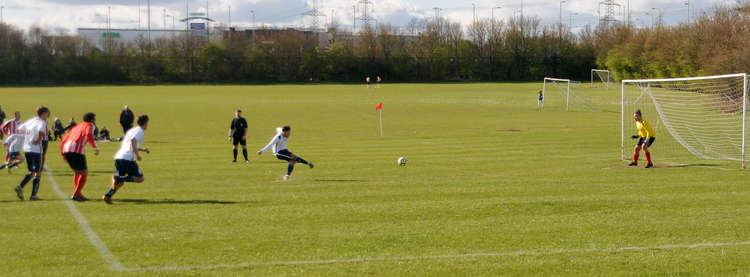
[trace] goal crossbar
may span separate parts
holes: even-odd
[[[748,90],[748,74],[744,73],[738,73],[734,74],[729,74],[709,76],[699,77],[675,78],[645,79],[630,79],[622,80],[621,87],[621,117],[622,122],[621,127],[621,136],[622,140],[621,151],[621,157],[625,157],[625,134],[626,88],[627,84],[636,85],[647,83],[674,82],[681,82],[705,80],[712,80],[728,78],[742,78],[742,98],[742,109],[739,114],[741,114],[742,118],[741,147],[741,154],[739,158],[742,164],[742,169],[746,168],[745,164],[746,148],[746,134],[747,122],[746,118],[747,114]],[[683,145],[687,150],[698,156],[692,146],[688,145]],[[653,94],[648,90],[648,94],[652,101],[657,102]],[[657,110],[660,110],[658,103],[655,103]],[[679,137],[679,134],[673,134],[671,135]],[[671,128],[667,127],[670,132],[672,132]]]
[[[632,79],[622,80],[623,84],[626,83],[635,83],[656,82],[661,82],[680,81],[703,80],[719,79],[724,78],[739,77],[743,77],[748,74],[742,73],[735,74],[730,74],[699,77],[674,78],[650,79]]]

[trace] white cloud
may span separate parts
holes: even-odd
[[[0,5],[5,6],[3,14],[5,21],[24,29],[33,26],[42,26],[49,29],[64,28],[73,31],[79,27],[103,27],[106,21],[107,5],[112,7],[112,28],[135,28],[138,24],[138,0],[0,0]],[[302,13],[311,9],[313,0],[211,0],[209,10],[210,16],[221,22],[228,22],[228,6],[232,5],[232,21],[234,26],[250,26],[251,10],[255,12],[256,22],[260,24],[283,26],[299,25]],[[472,1],[438,0],[371,0],[374,4],[371,15],[380,22],[388,21],[395,25],[405,25],[411,17],[422,18],[432,18],[435,12],[432,7],[441,7],[441,16],[467,24],[472,23],[473,13]],[[649,24],[653,14],[660,10],[666,22],[671,23],[683,21],[687,18],[687,10],[683,0],[630,0],[632,19],[635,24]],[[568,23],[572,16],[574,26],[597,23],[598,15],[598,1],[582,0],[568,0],[562,7],[564,24]],[[477,18],[489,18],[493,7],[502,7],[494,10],[495,17],[499,19],[511,17],[521,12],[521,0],[475,0]],[[353,19],[353,6],[357,0],[318,0],[321,11],[328,16],[320,20],[329,22],[332,14],[341,25],[351,26]],[[536,15],[546,24],[554,24],[559,21],[559,0],[523,0],[523,11],[526,16]],[[185,2],[180,0],[152,0],[152,28],[162,28],[164,24],[163,10],[179,19],[185,15]],[[696,14],[726,0],[693,0],[691,3]],[[205,11],[206,0],[189,0],[190,11]],[[146,0],[142,0],[141,26],[145,27],[147,20],[145,8]],[[618,12],[618,18],[625,18],[624,7],[622,12]],[[621,5],[626,6],[628,0],[619,0]],[[167,26],[171,27],[172,21],[170,17],[167,21]],[[358,17],[362,14],[361,5],[358,9]],[[176,19],[176,26],[182,26]]]

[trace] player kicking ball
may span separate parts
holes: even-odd
[[[146,115],[142,115],[137,118],[137,127],[129,129],[126,134],[122,139],[121,146],[114,158],[115,162],[116,171],[112,178],[112,184],[110,190],[101,199],[108,204],[112,204],[112,196],[127,182],[142,183],[144,180],[143,174],[136,162],[142,160],[139,152],[151,153],[148,148],[140,148],[148,125],[149,117]]]
[[[63,158],[74,172],[74,192],[71,200],[80,202],[87,201],[89,199],[82,195],[82,190],[86,184],[88,175],[87,164],[85,153],[85,147],[87,143],[93,147],[95,156],[100,154],[95,140],[94,133],[95,114],[90,112],[83,115],[83,122],[74,126],[62,139],[61,144],[61,153]]]
[[[307,165],[311,168],[315,167],[312,163],[308,162],[289,151],[287,147],[287,142],[291,134],[291,126],[285,126],[282,128],[277,128],[277,133],[272,139],[269,144],[259,151],[257,155],[261,155],[271,149],[273,149],[273,152],[277,159],[287,161],[289,163],[286,175],[283,178],[285,181],[289,179],[292,172],[294,168],[295,163],[299,162]]]
[[[638,132],[638,135],[633,135],[632,138],[638,140],[634,150],[633,161],[628,166],[637,166],[640,152],[642,148],[648,163],[645,168],[650,168],[654,166],[650,156],[649,147],[655,142],[655,134],[652,128],[648,122],[643,119],[641,111],[637,110],[634,114],[634,118]]]

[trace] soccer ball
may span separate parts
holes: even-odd
[[[406,166],[407,162],[407,159],[404,157],[399,157],[397,161],[397,164],[401,166]]]

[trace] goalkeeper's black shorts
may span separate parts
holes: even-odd
[[[647,147],[651,147],[651,146],[654,142],[655,141],[655,137],[651,137],[646,143],[646,139],[642,137],[640,137],[637,143],[637,146],[640,146],[644,144],[645,143]]]

